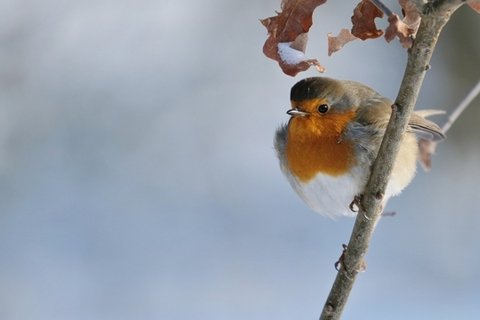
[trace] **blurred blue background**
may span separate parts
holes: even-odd
[[[317,74],[313,69],[294,78],[282,74],[276,63],[261,54],[266,32],[257,19],[273,15],[281,1],[168,1],[87,0],[74,2],[55,0],[34,1],[0,0],[0,320],[102,319],[317,319],[336,273],[333,266],[350,234],[354,219],[331,220],[315,214],[297,198],[280,172],[272,144],[274,130],[286,120],[290,87],[299,79]],[[448,139],[438,147],[431,173],[420,172],[404,193],[391,201],[386,211],[397,211],[397,216],[381,220],[368,253],[368,271],[359,276],[343,318],[349,319],[480,319],[480,274],[478,189],[480,154],[480,101],[478,97],[448,133]],[[396,40],[388,45],[382,40],[349,43],[343,50],[327,58],[326,34],[348,26],[355,2],[331,1],[316,12],[307,53],[327,66],[326,76],[362,81],[392,99],[396,96],[407,55]],[[451,110],[480,78],[479,16],[463,7],[443,32],[418,102],[418,107]],[[386,1],[393,10],[400,11],[395,1]],[[435,118],[442,125],[446,117]]]

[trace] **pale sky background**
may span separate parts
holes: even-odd
[[[336,273],[333,266],[350,234],[354,219],[329,220],[312,212],[293,192],[279,170],[272,143],[275,129],[287,119],[289,88],[301,78],[318,74],[313,69],[294,78],[283,75],[275,62],[263,56],[261,49],[267,33],[258,20],[273,15],[280,7],[280,0],[254,1],[93,0],[79,1],[43,0],[0,0],[0,320],[16,320],[259,319],[317,319]],[[480,319],[480,276],[478,183],[480,176],[480,101],[478,97],[448,134],[448,139],[439,146],[431,173],[420,172],[403,194],[391,201],[387,209],[398,214],[380,222],[367,257],[368,271],[359,276],[343,318],[348,319]],[[388,45],[382,39],[348,44],[341,52],[327,58],[326,33],[349,27],[354,1],[331,1],[315,14],[307,55],[318,58],[327,68],[326,76],[361,81],[392,98],[396,96],[407,55],[396,40]],[[442,35],[418,102],[418,107],[451,110],[480,78],[479,15],[464,7],[454,17]],[[398,13],[396,1],[386,1]],[[443,125],[444,116],[434,119]]]

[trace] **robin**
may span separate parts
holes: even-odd
[[[346,216],[356,216],[355,212],[350,209],[352,200],[360,196],[367,182],[370,170],[379,148],[391,114],[392,101],[384,97],[372,89],[358,82],[332,79],[323,77],[312,77],[300,81],[292,87],[290,97],[292,108],[286,112],[291,117],[288,123],[277,130],[275,137],[275,145],[281,168],[295,191],[314,211],[329,217]],[[417,138],[438,141],[445,138],[439,126],[424,117],[438,113],[434,111],[413,112],[402,142],[385,194],[384,203],[392,196],[398,195],[411,181],[415,175],[419,149]]]

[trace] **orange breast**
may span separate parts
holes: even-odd
[[[354,152],[352,143],[348,141],[342,140],[342,134],[345,128],[354,116],[355,112],[347,112],[339,114],[328,114],[321,116],[312,115],[304,118],[298,117],[292,118],[289,122],[286,149],[286,156],[287,164],[291,172],[303,182],[307,182],[313,178],[317,173],[321,173],[333,176],[338,176],[346,173],[355,163]]]

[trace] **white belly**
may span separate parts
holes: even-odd
[[[293,188],[302,199],[315,211],[325,216],[333,218],[340,216],[348,216],[352,217],[357,214],[351,211],[349,207],[355,196],[360,195],[366,182],[364,177],[354,176],[355,173],[359,173],[358,170],[352,170],[353,174],[351,173],[340,176],[332,176],[319,173],[312,179],[305,183],[298,180],[288,173],[287,176]]]
[[[316,212],[328,217],[333,218],[342,216],[355,217],[356,213],[349,208],[355,196],[361,195],[367,182],[367,178],[364,171],[357,167],[352,170],[347,174],[339,176],[332,176],[319,173],[311,180],[307,182],[302,182],[292,176],[289,172],[285,172],[288,179],[293,188],[302,199]],[[403,179],[399,179],[393,175],[389,181],[383,201],[385,203],[392,196],[399,194],[406,185],[410,182],[411,178],[406,181]]]

